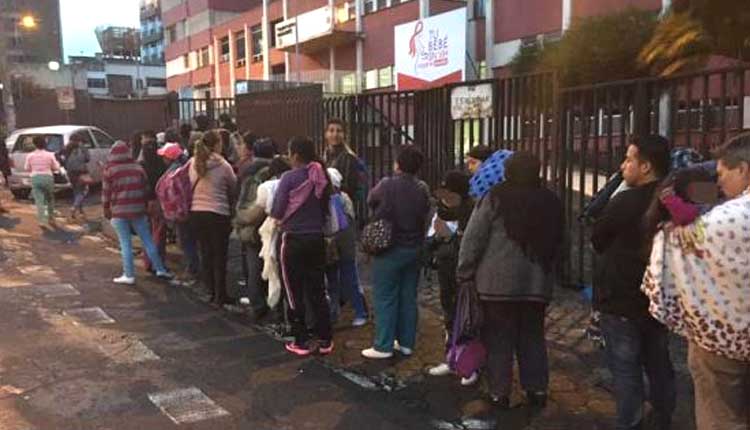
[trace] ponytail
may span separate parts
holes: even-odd
[[[204,177],[208,171],[208,160],[220,145],[222,141],[220,136],[215,130],[204,133],[203,138],[195,142],[194,154],[196,171],[199,177]]]

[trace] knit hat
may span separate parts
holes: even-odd
[[[491,188],[504,180],[505,176],[505,162],[514,152],[507,150],[500,150],[491,155],[491,157],[484,161],[479,169],[470,180],[470,196],[478,199],[484,196]]]
[[[180,157],[184,153],[181,147],[178,143],[170,142],[165,145],[157,151],[158,155],[167,159],[173,161]]]
[[[119,139],[111,148],[108,156],[107,161],[111,163],[124,163],[133,161],[131,149],[127,143]]]
[[[467,153],[467,157],[473,158],[479,160],[483,162],[489,158],[493,153],[492,149],[485,145],[479,145],[474,147]]]

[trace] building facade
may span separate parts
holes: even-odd
[[[391,89],[394,85],[394,26],[463,7],[467,7],[467,80],[500,74],[523,45],[560,37],[575,19],[617,11],[630,6],[658,11],[670,6],[667,0],[475,0],[162,0],[162,18],[165,25],[167,77],[168,90],[179,92],[181,97],[231,97],[246,87],[246,82],[256,80],[316,82],[323,84],[325,91],[331,93],[350,93]]]
[[[96,96],[106,96],[120,98],[135,98],[165,95],[167,91],[163,65],[154,64],[145,64],[133,59],[115,58],[108,58],[100,54],[94,57],[69,57],[69,66],[76,75],[76,87],[80,89],[85,88],[89,94]]]
[[[150,64],[163,65],[165,62],[164,49],[164,30],[161,18],[161,0],[141,0],[140,7],[140,14],[141,54],[141,59],[144,64]]]
[[[9,65],[24,63],[41,63],[46,64],[51,61],[61,62],[63,58],[62,31],[60,12],[60,5],[58,0],[3,0],[0,4],[0,37],[4,37],[5,59]],[[32,17],[34,22],[34,28],[27,28],[23,26],[21,20],[25,17]]]

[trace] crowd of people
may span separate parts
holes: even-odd
[[[532,153],[475,146],[466,155],[466,169],[448,171],[434,191],[418,177],[426,159],[416,147],[404,146],[394,161],[393,174],[370,186],[365,163],[350,146],[345,123],[332,118],[326,125],[322,158],[311,137],[291,138],[283,155],[273,139],[239,131],[229,118],[222,118],[221,128],[211,129],[205,121],[160,133],[144,132],[112,147],[103,175],[102,206],[118,237],[122,254],[122,274],[113,282],[131,285],[136,282],[131,236],[134,231],[144,244],[145,268],[163,280],[176,277],[165,265],[168,230],[174,231],[184,258],[181,279],[199,280],[217,307],[234,303],[250,307],[258,321],[270,314],[288,324],[291,340],[284,347],[294,355],[329,354],[334,350],[334,330],[343,302],[352,305],[354,328],[375,320],[373,344],[360,353],[368,359],[387,359],[397,353],[408,358],[419,346],[417,293],[424,264],[437,270],[446,334],[443,340],[422,338],[421,342],[445,342],[446,361],[428,369],[431,376],[458,374],[463,385],[473,385],[485,371],[490,401],[500,409],[510,408],[514,363],[519,365],[520,383],[530,407],[545,407],[549,388],[549,368],[545,335],[545,313],[552,300],[565,243],[563,203],[542,181],[540,160]],[[651,420],[660,430],[671,427],[677,392],[669,342],[670,330],[689,339],[689,367],[694,381],[696,421],[699,429],[749,429],[750,390],[750,133],[724,143],[713,162],[701,162],[699,155],[671,151],[669,142],[661,136],[632,137],[619,171],[592,223],[591,243],[599,258],[593,285],[593,301],[605,346],[604,359],[613,375],[617,429],[641,429],[646,421],[644,402],[651,403]],[[44,226],[53,222],[51,177],[63,161],[74,188],[73,215],[81,215],[87,190],[87,152],[73,139],[60,158],[45,150],[45,139],[39,138],[25,165],[31,172],[39,220]],[[241,243],[243,276],[237,300],[229,298],[227,286],[227,257],[232,231]],[[373,256],[371,307],[359,280],[358,244]],[[370,209],[367,221],[358,218],[363,205]]]

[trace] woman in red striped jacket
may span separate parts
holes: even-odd
[[[118,236],[123,264],[123,275],[113,280],[113,283],[131,285],[135,284],[135,278],[131,237],[131,230],[135,231],[141,239],[146,252],[156,272],[157,277],[164,279],[172,279],[173,275],[166,269],[157,249],[152,240],[146,211],[147,193],[147,176],[142,166],[133,160],[129,146],[124,141],[118,141],[111,149],[103,175],[102,188],[102,199],[104,215],[111,223]]]

